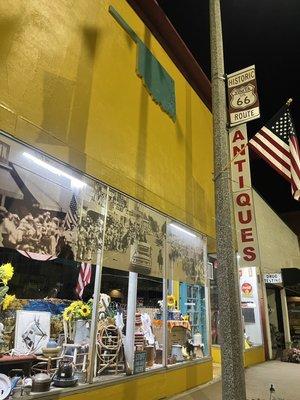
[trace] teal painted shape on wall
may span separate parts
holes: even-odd
[[[152,98],[161,108],[165,112],[175,121],[176,119],[176,109],[175,86],[174,80],[172,78],[147,47],[117,11],[113,6],[109,6],[109,12],[137,45],[137,59],[136,70],[137,74],[142,80]]]
[[[140,39],[137,42],[138,50],[137,65],[136,70],[138,75],[141,79],[155,102],[159,104],[162,109],[174,120],[176,119],[175,82],[164,68]]]

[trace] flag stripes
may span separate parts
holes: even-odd
[[[77,208],[78,210],[77,203],[76,199],[74,195],[75,194],[73,194],[71,199],[69,209],[66,215],[65,220],[65,225],[66,229],[72,229],[75,225],[76,227],[78,222],[79,216],[78,218],[78,213]]]
[[[82,296],[85,286],[86,286],[90,283],[92,274],[92,268],[91,263],[86,263],[82,262],[80,268],[79,274],[78,277],[78,281],[75,289],[77,294],[78,294],[79,298],[82,298]]]
[[[290,182],[293,196],[295,200],[300,200],[300,154],[298,141],[288,106],[284,106],[274,117],[274,118],[263,127],[260,130],[249,142],[249,146],[274,168],[281,175]]]

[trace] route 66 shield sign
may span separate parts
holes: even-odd
[[[253,65],[228,75],[227,76],[228,103],[230,122],[230,126],[240,125],[241,124],[254,119],[259,118],[260,114],[255,71],[255,66]]]
[[[230,92],[230,104],[232,108],[236,109],[240,109],[240,108],[244,109],[255,104],[256,100],[257,100],[257,96],[255,92],[255,86],[251,84],[248,84],[248,85],[235,88]]]

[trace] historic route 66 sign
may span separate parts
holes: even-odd
[[[249,67],[231,74],[227,75],[227,80],[228,98],[229,106],[230,126],[238,125],[254,119],[259,118],[260,115],[255,73],[255,65]]]
[[[248,84],[248,85],[235,88],[230,92],[230,98],[231,96],[230,103],[231,107],[235,109],[244,109],[255,104],[256,100],[257,100],[257,96],[255,92],[255,86],[251,84]]]

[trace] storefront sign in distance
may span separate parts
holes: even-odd
[[[266,274],[264,275],[264,279],[265,283],[277,284],[282,283],[282,277],[281,273],[274,273],[272,274]]]
[[[257,92],[257,88],[255,70],[255,65],[251,66],[228,75],[227,76],[228,103],[230,122],[230,126],[238,125],[260,117],[259,101]]]

